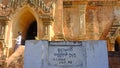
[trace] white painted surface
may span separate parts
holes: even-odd
[[[109,68],[108,65],[108,59],[107,46],[105,41],[85,41],[84,43],[86,46],[86,61],[87,59],[86,64],[86,68]]]
[[[84,41],[80,42],[82,41],[74,42],[57,42],[59,41],[55,42],[41,41],[36,41],[32,40],[30,41],[26,41],[25,47],[24,60],[24,68],[108,68],[108,57],[106,43],[105,41]]]
[[[25,46],[24,60],[24,68],[44,68],[42,67],[43,63],[43,53],[42,55],[43,51],[44,47],[43,49],[44,45],[49,45],[43,42],[46,42],[44,41],[39,41],[29,40],[31,41],[26,41]]]

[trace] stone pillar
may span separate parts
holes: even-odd
[[[48,21],[44,21],[43,24],[43,32],[44,30],[43,36],[44,34],[43,39],[45,40],[49,40],[50,36],[48,35],[50,34],[49,29],[50,22]]]
[[[42,15],[41,18],[42,16],[43,26],[43,38],[41,39],[46,40],[50,40],[50,26],[52,22],[52,20],[50,16],[48,15]]]
[[[80,32],[79,39],[85,39],[86,37],[86,22],[85,18],[86,8],[86,4],[82,4],[84,5],[79,5],[79,10],[80,20],[79,21],[80,25],[79,29],[80,27]]]
[[[63,29],[62,31],[63,27],[63,0],[57,0],[56,5],[55,14],[55,18],[54,29],[55,35],[54,40],[58,41],[63,40],[64,40],[63,35]]]
[[[94,15],[93,20],[93,34],[92,34],[94,38],[92,39],[97,40],[98,40],[99,36],[99,27],[98,29],[99,26],[97,18],[97,10],[94,10],[93,13],[93,17]]]

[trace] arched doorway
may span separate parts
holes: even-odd
[[[26,33],[26,40],[34,40],[37,35],[37,22],[35,21],[33,21],[28,28],[28,29]]]
[[[42,34],[43,30],[42,32],[43,28],[42,30],[43,26],[43,23],[41,19],[40,19],[38,14],[36,13],[38,12],[34,12],[36,11],[30,8],[32,7],[28,6],[25,6],[21,8],[21,10],[20,8],[18,12],[14,14],[14,17],[11,22],[13,22],[12,25],[12,37],[11,35],[12,39],[12,47],[16,46],[15,45],[16,40],[13,39],[17,39],[15,38],[19,35],[17,35],[20,30],[22,32],[22,36],[23,40],[22,45],[24,45],[26,40],[34,40],[36,35],[37,37],[37,38],[41,39],[42,38]]]

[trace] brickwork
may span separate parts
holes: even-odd
[[[4,0],[1,2],[5,5],[7,5],[7,4],[9,0]]]
[[[117,0],[62,0],[65,1],[119,1]]]
[[[111,27],[111,25],[114,21],[114,7],[112,6],[102,6],[98,5],[94,6],[86,5],[88,6],[84,9],[88,8],[87,9],[85,13],[85,20],[86,18],[85,25],[85,29],[80,29],[81,24],[80,23],[80,10],[81,12],[80,6],[79,8],[81,2],[76,7],[76,2],[75,5],[71,8],[72,7],[67,8],[63,8],[64,6],[62,0],[58,0],[56,1],[59,1],[55,3],[57,3],[53,15],[55,14],[55,19],[53,24],[52,22],[53,32],[54,32],[56,37],[58,37],[62,38],[62,34],[64,34],[64,38],[68,40],[66,41],[72,40],[76,41],[81,40],[93,40],[106,39],[107,33],[108,35],[109,30]],[[26,30],[23,31],[27,31],[27,30],[26,26],[27,28],[29,25],[28,21],[32,21],[32,19],[36,18],[37,18],[37,23],[38,22],[42,23],[39,21],[39,17],[38,19],[36,14],[36,17],[35,14],[39,12],[33,12],[31,10],[31,8],[31,7],[28,7],[29,10],[24,10],[24,7],[20,12],[19,10],[11,13],[10,15],[11,17],[13,16],[17,18],[12,18],[16,20],[13,20],[13,22],[10,20],[8,21],[10,21],[7,25],[8,28],[6,32],[6,41],[9,42],[9,40],[13,40],[10,35],[11,29],[17,30],[15,31],[13,31],[13,38],[17,37],[15,35],[18,29],[26,29]],[[110,68],[120,68],[120,53],[118,52],[109,52],[109,62]],[[5,16],[10,13],[6,11],[10,10],[9,9],[5,9],[7,4],[9,0],[3,0],[2,3],[4,4],[0,4],[0,16]],[[38,33],[38,37],[41,38],[43,32],[39,32],[40,31],[42,31],[42,28],[40,27],[38,27]],[[114,47],[110,47],[112,42],[108,41],[108,49],[110,49],[110,50]],[[63,0],[64,1],[87,1],[85,0]],[[19,24],[16,26],[22,27],[20,28],[14,27],[14,24],[12,24],[14,22],[15,24]],[[82,35],[83,31],[81,30],[85,30],[86,34],[84,35]],[[12,50],[10,48],[9,50],[11,54]],[[93,0],[96,1],[104,1],[102,0]],[[32,7],[32,9],[35,11],[37,11],[38,10],[34,10],[34,7]],[[15,66],[13,68],[17,65],[12,64],[14,65],[11,66]],[[106,0],[109,1],[114,1],[112,0]],[[87,0],[90,1],[94,1],[92,0]],[[21,12],[22,13],[24,14],[22,16]],[[22,24],[23,25],[18,25],[20,24],[18,23]],[[39,24],[39,25],[37,26],[41,25],[43,24]],[[21,5],[20,10],[22,7]],[[31,12],[28,12],[26,11],[30,11]],[[20,15],[18,15],[21,14],[21,18]],[[25,20],[23,19],[24,17],[25,19]],[[37,1],[39,0],[34,0]],[[50,0],[45,0],[48,1]],[[117,0],[113,0],[115,1]],[[39,7],[38,9],[40,9]],[[23,26],[24,24],[24,28]],[[119,39],[118,41],[120,41]]]

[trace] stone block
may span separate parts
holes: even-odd
[[[33,40],[29,40],[28,42],[27,40],[25,44],[26,48],[25,46],[24,61],[24,68],[108,68],[108,55],[107,51],[106,42],[101,40],[102,41],[73,41],[75,42],[71,41],[43,41],[37,40],[39,41]]]

